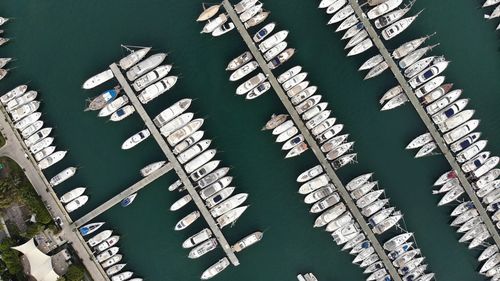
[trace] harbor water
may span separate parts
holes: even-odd
[[[245,45],[236,31],[219,38],[198,34],[204,25],[194,21],[203,8],[199,1],[146,0],[70,1],[4,0],[0,4],[1,16],[16,18],[2,27],[12,41],[0,48],[0,57],[14,57],[16,69],[0,82],[1,94],[24,82],[41,94],[43,118],[47,126],[54,127],[57,150],[70,150],[65,159],[45,172],[49,178],[67,166],[78,166],[78,172],[72,179],[55,188],[60,195],[77,186],[86,186],[90,201],[70,216],[77,219],[140,179],[139,169],[152,162],[164,160],[164,155],[152,138],[128,151],[119,149],[124,140],[145,127],[137,114],[117,123],[99,118],[92,112],[84,112],[85,100],[115,85],[111,83],[90,91],[80,89],[83,82],[126,54],[120,45],[151,46],[155,52],[168,52],[167,61],[175,66],[172,72],[181,77],[174,88],[145,107],[152,117],[179,99],[189,97],[195,99],[191,109],[199,117],[205,118],[204,130],[218,151],[217,157],[230,166],[237,192],[249,192],[249,208],[233,227],[222,230],[231,244],[255,230],[264,230],[264,239],[259,243],[238,254],[241,266],[229,268],[215,280],[294,280],[297,273],[312,272],[321,280],[365,280],[361,269],[351,263],[352,257],[339,249],[325,230],[312,228],[315,218],[297,191],[298,185],[295,180],[299,173],[318,163],[310,151],[292,159],[283,159],[285,154],[270,133],[259,130],[273,113],[284,113],[285,109],[272,91],[251,102],[234,94],[238,84],[228,81],[227,62],[245,50]],[[335,116],[354,140],[359,163],[341,169],[338,174],[344,182],[362,173],[373,172],[392,204],[404,212],[406,229],[413,232],[430,268],[439,281],[474,281],[485,280],[477,272],[479,250],[469,251],[466,244],[458,243],[459,236],[449,224],[452,207],[436,207],[440,197],[431,194],[432,182],[449,168],[444,158],[438,155],[422,159],[413,159],[414,153],[403,150],[408,142],[423,132],[425,127],[410,104],[388,112],[380,112],[379,97],[397,81],[387,72],[371,81],[363,81],[364,74],[356,69],[376,51],[371,50],[360,56],[345,58],[344,44],[333,26],[325,26],[330,17],[317,8],[319,0],[268,0],[264,7],[272,12],[267,21],[275,21],[279,29],[289,29],[288,43],[298,51],[292,61],[277,70],[276,75],[295,64],[301,64],[332,109]],[[405,41],[436,32],[427,44],[442,43],[433,52],[452,61],[446,72],[447,80],[463,90],[481,123],[482,138],[489,140],[488,149],[497,156],[500,152],[499,109],[500,43],[496,26],[498,22],[484,20],[480,0],[444,1],[418,0],[410,14],[426,9],[406,32],[386,45],[392,50]],[[195,208],[192,203],[174,213],[167,210],[182,194],[168,192],[167,187],[177,179],[171,171],[140,192],[133,204],[126,208],[115,206],[94,221],[106,221],[105,229],[112,229],[121,236],[119,245],[128,269],[148,281],[172,280],[197,281],[203,270],[221,258],[224,252],[220,248],[196,260],[190,260],[181,245],[184,240],[206,226],[200,220],[182,232],[173,231],[175,223]]]

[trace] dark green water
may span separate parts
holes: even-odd
[[[234,227],[223,231],[232,242],[257,229],[266,231],[262,242],[239,255],[241,266],[227,270],[216,280],[293,280],[298,272],[313,271],[322,280],[364,280],[360,269],[351,264],[351,256],[341,252],[325,232],[312,229],[314,219],[298,194],[295,179],[300,172],[316,163],[310,151],[297,159],[283,160],[284,155],[269,133],[261,132],[260,128],[273,112],[285,112],[277,97],[269,94],[249,103],[233,94],[237,85],[228,81],[224,69],[228,61],[243,51],[244,45],[238,34],[232,33],[217,40],[198,34],[203,25],[193,22],[202,8],[198,1],[103,1],[5,0],[0,3],[1,14],[17,19],[2,28],[15,40],[0,49],[0,56],[14,56],[17,69],[0,83],[1,92],[25,82],[41,93],[45,122],[54,128],[58,148],[71,151],[64,161],[46,172],[51,176],[68,165],[78,165],[80,169],[75,177],[57,188],[59,195],[77,186],[87,185],[91,201],[73,216],[77,218],[139,179],[138,169],[149,163],[163,158],[160,149],[150,140],[127,152],[119,149],[123,140],[144,127],[137,116],[112,124],[82,111],[85,98],[98,94],[103,88],[85,92],[80,88],[83,81],[124,55],[119,44],[150,45],[157,51],[170,51],[168,61],[176,65],[174,72],[182,76],[173,90],[147,106],[148,113],[155,115],[170,104],[184,97],[196,98],[193,109],[197,116],[206,117],[205,129],[219,150],[218,157],[233,168],[231,173],[240,192],[248,192],[251,206]],[[396,81],[387,73],[372,81],[364,81],[356,69],[374,50],[356,58],[345,58],[341,36],[325,25],[329,18],[317,8],[318,0],[272,0],[264,4],[280,27],[292,31],[287,41],[299,50],[292,62],[303,65],[313,83],[317,85],[335,113],[356,142],[359,164],[342,169],[339,174],[344,181],[364,172],[373,171],[393,204],[404,212],[407,228],[416,233],[417,241],[438,280],[456,281],[484,280],[476,273],[478,253],[457,242],[459,237],[448,224],[451,207],[436,208],[439,198],[431,194],[431,184],[448,166],[441,156],[417,160],[403,148],[413,137],[423,132],[424,126],[409,105],[390,112],[379,112],[378,99]],[[496,24],[483,20],[479,1],[442,1],[418,0],[413,12],[425,7],[425,11],[405,33],[387,45],[393,49],[406,40],[437,31],[437,35],[430,41],[442,43],[433,53],[444,54],[453,61],[446,73],[448,80],[465,90],[464,95],[471,98],[470,106],[478,111],[475,116],[482,119],[481,128],[484,137],[490,140],[488,149],[496,154],[500,153],[498,108],[500,104],[499,94],[500,60],[498,33],[494,31]],[[204,226],[199,222],[183,232],[174,232],[173,227],[180,218],[192,211],[193,205],[173,214],[167,209],[180,195],[167,192],[166,187],[176,179],[171,173],[143,190],[131,207],[115,207],[98,218],[122,236],[120,246],[129,268],[147,280],[197,280],[204,269],[222,256],[221,249],[196,260],[189,260],[180,245],[183,240]]]

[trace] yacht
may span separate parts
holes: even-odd
[[[411,52],[400,60],[398,64],[400,68],[405,69],[413,65],[427,53],[431,51],[435,47],[441,45],[438,43],[436,44],[420,48],[415,50]],[[438,60],[444,61],[444,57],[439,57],[440,59]]]
[[[336,124],[331,127],[324,132],[317,136],[316,139],[322,144],[334,137],[339,133],[340,133],[343,128],[344,125],[342,124]]]
[[[213,160],[215,161],[211,161],[203,165],[191,174],[190,176],[193,182],[196,182],[204,177],[213,171],[219,166],[220,162],[219,160]]]
[[[311,204],[315,203],[320,200],[323,199],[333,193],[336,189],[333,185],[334,184],[328,184],[310,193],[304,198],[304,202],[307,204]]]
[[[216,219],[217,223],[221,229],[230,224],[234,224],[236,221],[243,213],[248,207],[249,206],[241,206],[243,207],[238,207],[227,212],[221,216]]]
[[[415,256],[420,255],[421,252],[420,249],[414,249],[416,250],[411,250],[401,255],[395,260],[393,261],[393,265],[398,268],[402,267],[415,257]]]
[[[216,170],[205,176],[197,182],[197,186],[194,187],[198,187],[201,189],[207,187],[223,177],[226,176],[230,169],[231,168],[225,167]]]
[[[89,104],[85,111],[93,111],[100,110],[105,106],[116,98],[119,94],[121,90],[119,87],[116,87],[113,89],[108,90],[97,96],[93,98],[92,99]]]
[[[406,93],[402,92],[389,100],[381,109],[381,111],[384,111],[393,109],[402,105],[409,101],[407,96]]]
[[[200,33],[212,33],[215,29],[228,21],[228,18],[226,14],[222,13],[214,19],[205,24],[205,25]]]
[[[332,118],[327,118],[312,128],[311,129],[311,134],[314,136],[316,136],[324,132],[328,129],[332,127],[335,123],[336,122],[336,118],[334,117],[330,117]]]
[[[129,279],[132,277],[133,273],[134,272],[129,271],[125,271],[125,272],[120,273],[111,277],[111,281],[123,281],[127,280],[132,281],[142,281],[142,279],[140,278]],[[139,280],[134,280],[134,279],[138,279]]]
[[[368,33],[366,30],[362,30],[355,35],[349,40],[344,49],[348,49],[353,47],[355,46],[368,37]]]
[[[114,76],[113,72],[109,69],[106,70],[91,77],[87,80],[84,83],[82,87],[84,89],[91,89],[104,83],[114,78]]]
[[[321,165],[318,165],[311,168],[300,174],[297,178],[297,182],[301,183],[306,182],[314,178],[320,174],[323,173],[323,169]]]
[[[446,143],[449,144],[454,142],[475,130],[479,124],[480,121],[476,119],[468,121],[456,128],[451,131],[444,134],[443,137]]]
[[[85,236],[90,234],[98,230],[104,223],[105,222],[98,222],[96,223],[91,223],[83,226],[79,228],[79,231],[82,236]]]
[[[173,153],[176,155],[183,152],[184,151],[195,143],[199,141],[203,137],[204,133],[204,131],[195,131],[195,132],[191,134],[185,139],[176,145],[175,146],[173,149]]]
[[[43,126],[44,122],[39,120],[34,122],[25,128],[21,131],[21,136],[25,139],[29,138],[31,136],[35,133],[39,131]],[[30,144],[34,144],[34,142],[30,140]],[[45,134],[42,135],[46,136]],[[26,145],[29,146],[31,145]]]
[[[186,164],[185,163],[184,168],[187,173],[191,173],[193,172],[209,161],[214,157],[216,153],[216,149],[210,149],[205,151],[191,160]]]
[[[310,211],[312,213],[318,213],[322,212],[340,202],[340,197],[338,193],[334,192],[325,198],[315,203],[311,206]]]
[[[244,23],[245,28],[249,29],[248,28],[256,26],[263,22],[265,20],[266,20],[270,13],[269,11],[265,11],[261,10],[254,16]]]
[[[373,46],[373,43],[371,39],[370,38],[366,38],[351,49],[347,55],[348,56],[353,56],[362,53],[367,50]]]
[[[246,98],[247,99],[249,100],[254,99],[260,96],[265,93],[271,88],[271,84],[270,83],[266,81],[259,84],[253,89],[249,92],[247,93]]]
[[[478,260],[479,262],[484,261],[488,259],[494,255],[498,253],[498,247],[496,244],[492,244],[494,245],[489,246],[485,249],[482,252],[478,258]]]
[[[221,216],[231,210],[241,205],[247,199],[248,195],[247,193],[241,193],[233,196],[227,199],[214,207],[210,210],[212,217],[216,218]]]
[[[234,29],[235,27],[234,23],[230,22],[226,22],[218,27],[212,32],[212,36],[217,37],[227,33]]]
[[[444,173],[435,181],[434,186],[437,186],[442,185],[451,180],[457,178],[457,176],[456,172],[452,170]]]
[[[272,132],[273,135],[279,135],[287,130],[293,126],[294,126],[294,124],[293,120],[287,120],[274,128]]]
[[[115,99],[110,103],[109,103],[99,111],[98,116],[101,117],[106,117],[110,115],[120,108],[128,103],[129,101],[128,97],[125,95],[123,95]]]
[[[436,114],[447,107],[453,104],[460,96],[462,92],[461,90],[454,90],[450,92],[449,92],[441,98],[430,104],[425,107],[426,110],[429,115],[434,115]],[[462,100],[458,100],[462,103],[466,101],[468,102],[467,98]]]
[[[419,86],[440,74],[442,72],[446,69],[449,63],[448,61],[441,61],[443,62],[439,62],[424,70],[409,80],[408,81],[408,82],[412,88],[415,88]]]
[[[336,1],[332,3],[327,7],[326,12],[328,14],[334,14],[336,13],[343,7],[347,4],[347,0],[334,0]]]
[[[471,119],[475,112],[475,110],[464,110],[450,117],[441,123],[438,124],[438,129],[443,133],[447,132],[452,129],[453,129],[467,121]]]
[[[373,175],[373,173],[366,173],[368,174],[364,174],[357,177],[348,182],[345,187],[348,191],[352,191],[360,187],[364,184],[368,182],[368,181]]]
[[[455,153],[456,153],[468,147],[480,138],[481,134],[480,132],[474,132],[469,134],[458,140],[450,145],[450,150]]]
[[[396,10],[395,10],[375,19],[374,24],[377,29],[381,29],[395,22],[400,19],[410,10],[412,6],[415,1],[412,1],[407,5],[403,8]]]
[[[421,281],[420,277],[422,276],[427,268],[427,265],[425,264],[417,267],[410,272],[403,276],[403,280],[417,280]]]
[[[68,203],[74,199],[80,196],[85,192],[86,188],[84,187],[78,187],[66,193],[62,196],[60,198],[61,203]]]
[[[447,204],[455,200],[465,192],[463,188],[459,185],[454,187],[444,195],[441,199],[438,204],[438,206],[442,206]]]
[[[478,178],[482,176],[492,169],[498,164],[500,159],[498,159],[500,158],[495,156],[490,158],[483,163],[483,165],[482,165],[472,172],[473,176],[476,178]]]
[[[248,51],[245,52],[234,59],[230,61],[226,68],[226,70],[232,71],[237,69],[241,67],[243,65],[249,62],[253,59],[253,58],[252,54]]]
[[[127,197],[120,202],[120,204],[122,207],[126,207],[130,205],[134,201],[137,196],[137,193],[133,193],[135,194],[132,194]]]
[[[179,178],[177,181],[176,181],[168,187],[169,192],[170,191],[173,191],[179,188],[180,186],[181,188],[182,182]],[[181,190],[182,189],[179,189],[179,193]]]
[[[458,228],[457,233],[465,233],[467,232],[478,225],[483,223],[481,217],[478,216],[471,219],[466,222],[461,226]]]
[[[401,234],[400,234],[390,239],[383,244],[383,248],[387,251],[392,251],[396,249],[408,241],[413,235],[413,233],[409,232]]]
[[[142,48],[136,51],[132,51],[130,54],[123,58],[119,60],[119,65],[123,70],[127,70],[128,69],[144,58],[151,49],[150,47],[145,47],[147,48]]]
[[[221,272],[229,266],[230,264],[229,259],[228,261],[227,257],[224,257],[224,258],[220,260],[216,263],[211,266],[204,271],[201,277],[202,280],[206,280],[210,279]],[[242,0],[245,1],[249,1],[247,0]]]
[[[254,5],[250,7],[245,11],[239,15],[240,20],[243,24],[244,23],[254,16],[260,11],[262,11],[263,4],[259,2]]]
[[[286,114],[278,114],[280,115],[273,114],[271,117],[271,118],[261,130],[273,130],[284,122],[285,122],[288,117],[288,115]]]
[[[149,86],[141,92],[138,96],[138,98],[142,104],[146,104],[157,97],[169,90],[175,85],[179,77],[175,76],[169,76],[165,78],[164,78],[158,82],[155,83]]]
[[[110,117],[110,121],[112,121],[117,122],[122,120],[131,115],[135,112],[135,110],[134,106],[130,105],[125,105],[117,110],[113,113],[112,113]]]
[[[217,192],[205,200],[205,203],[208,208],[211,208],[222,202],[230,196],[231,196],[235,189],[235,187],[230,186],[232,187],[227,187]]]
[[[348,134],[344,134],[332,138],[322,144],[321,149],[324,153],[328,153],[339,147],[342,143],[347,140],[348,136]]]
[[[310,120],[312,118],[324,111],[328,105],[328,103],[326,102],[322,102],[318,104],[304,112],[301,117],[304,121]]]
[[[202,140],[192,146],[178,155],[177,158],[180,163],[183,164],[187,162],[196,156],[204,151],[209,147],[211,143],[211,139],[205,139],[207,140]]]
[[[322,227],[326,225],[335,220],[345,213],[346,209],[346,207],[344,203],[340,202],[332,207],[325,211],[316,218],[315,222],[314,227]],[[327,231],[329,231],[332,229],[327,227]]]
[[[342,245],[346,243],[358,235],[360,231],[358,226],[357,223],[352,222],[351,224],[348,224],[338,229],[330,235],[334,238],[334,240],[337,245]]]
[[[111,236],[111,237],[105,240],[96,246],[95,249],[98,252],[102,252],[116,245],[120,238],[118,235],[114,235],[116,236]]]
[[[35,112],[27,116],[19,121],[14,123],[14,127],[19,130],[22,130],[28,126],[39,120],[41,116],[41,113],[39,112]]]
[[[500,3],[500,0],[486,0],[483,4],[482,6],[483,8],[495,5],[499,3]]]
[[[328,184],[329,180],[328,176],[326,174],[322,174],[319,176],[315,177],[301,185],[299,188],[298,192],[301,194],[307,194],[319,188]]]
[[[474,208],[472,209],[470,209],[464,212],[458,216],[452,221],[450,225],[453,226],[457,226],[461,225],[467,221],[479,215],[478,211]]]
[[[12,62],[12,58],[0,58],[0,68],[2,68],[7,65],[11,60]],[[3,30],[0,30],[1,31],[0,34],[3,33]]]
[[[53,137],[46,137],[29,147],[32,154],[35,154],[41,151],[45,148],[49,146],[53,143],[54,139]]]
[[[398,60],[403,58],[418,48],[431,37],[435,34],[436,33],[418,38],[407,42],[403,44],[397,48],[392,52],[392,56],[394,59],[398,59]]]
[[[307,150],[308,148],[308,147],[307,143],[303,142],[301,142],[293,147],[286,155],[285,158],[290,158],[295,157],[301,154]]]
[[[262,73],[258,73],[258,74],[249,79],[243,83],[237,88],[236,93],[238,95],[243,95],[247,93],[253,89],[258,85],[266,80],[268,78]]]
[[[10,41],[10,38],[6,38],[0,37],[0,46],[1,46],[5,44]]]
[[[117,247],[111,247],[110,249],[103,252],[97,255],[96,258],[98,262],[102,262],[117,254],[119,250],[119,248]]]
[[[148,129],[144,129],[135,134],[124,141],[121,147],[124,151],[125,150],[132,148],[146,139],[150,136],[150,133]]]
[[[380,261],[380,260],[377,253],[375,253],[371,255],[364,260],[363,261],[360,265],[361,268],[365,268],[375,263]],[[387,277],[383,277],[383,278],[379,280],[389,280],[385,278]],[[349,243],[350,241],[346,242]]]
[[[315,94],[317,90],[317,86],[309,86],[293,96],[290,100],[294,106],[302,102],[306,99],[310,97]],[[302,82],[292,88],[293,89],[303,83],[305,82]]]
[[[67,204],[65,205],[65,209],[66,209],[68,213],[70,213],[74,211],[84,205],[88,200],[88,196],[84,195],[82,195],[71,201]]]
[[[46,127],[34,133],[27,138],[26,138],[24,142],[25,142],[26,146],[30,147],[32,146],[41,140],[47,137],[51,133],[52,129],[51,127]],[[26,130],[33,129],[34,129],[43,124],[39,124],[44,122],[42,121],[37,121],[21,132],[23,132],[27,134],[27,135],[32,132]]]
[[[285,91],[289,90],[293,87],[302,82],[305,80],[308,74],[307,72],[302,72],[300,73],[295,75],[286,81],[282,83],[282,86]]]
[[[435,101],[443,96],[448,93],[451,89],[453,85],[452,83],[448,83],[443,85],[442,85],[437,88],[423,97],[421,100],[423,105],[427,105]]]
[[[405,265],[398,269],[398,273],[401,275],[405,275],[409,273],[415,269],[420,265],[422,264],[422,262],[426,259],[423,257],[418,257],[420,258],[415,258],[407,262]]]
[[[487,196],[490,197],[494,196],[496,199],[497,193],[498,195],[497,190],[500,186],[500,180],[494,180],[484,187],[480,189],[476,193],[478,197],[483,198]],[[494,210],[494,211],[496,215],[494,215],[496,221],[497,219],[498,221],[498,215],[500,215],[500,213],[496,213],[497,210]],[[496,203],[492,208],[497,207]],[[496,161],[499,159],[495,159],[491,161]]]
[[[363,208],[362,209],[362,214],[366,217],[368,217],[374,214],[382,209],[389,201],[389,199],[380,199],[382,200],[377,200],[369,205]]]
[[[433,141],[422,146],[415,156],[415,158],[419,158],[430,155],[433,151],[437,149],[437,144]]]
[[[414,149],[419,148],[428,143],[432,141],[433,141],[432,135],[428,132],[421,135],[420,135],[414,139],[407,145],[405,149]]]
[[[196,21],[204,21],[208,20],[218,13],[219,10],[222,5],[220,4],[215,4],[217,5],[213,5],[207,8],[204,7],[204,5],[203,4],[204,9],[204,10],[199,16]]]
[[[322,9],[326,8],[338,0],[321,0],[320,4],[319,4],[318,8]]]
[[[305,140],[302,134],[300,134],[290,139],[282,145],[282,150],[288,150],[292,149],[297,145],[301,143]]]
[[[182,247],[186,249],[191,248],[203,242],[212,237],[212,233],[210,229],[206,228],[186,239],[182,244]]]
[[[493,19],[499,17],[500,17],[500,5],[498,5],[493,11],[490,15],[485,14],[484,17],[484,18],[489,19]]]
[[[193,211],[193,212],[189,214],[180,220],[176,225],[174,229],[177,231],[182,230],[186,228],[190,225],[200,217],[200,212],[198,211]]]
[[[414,16],[401,19],[390,25],[381,31],[382,36],[385,40],[389,40],[400,34],[402,32],[408,28],[419,15],[422,11],[420,11]]]
[[[377,200],[384,192],[384,190],[382,189],[380,190],[373,191],[368,193],[362,197],[360,199],[356,200],[356,204],[359,208],[363,208],[369,205]]]
[[[360,22],[359,21],[359,20],[355,14],[352,14],[352,15],[343,20],[343,22],[339,25],[335,31],[335,32],[339,32],[347,29],[350,28]]]
[[[358,70],[366,70],[370,69],[383,62],[384,60],[382,56],[383,55],[377,54],[364,62],[360,67]]]
[[[399,6],[403,1],[401,0],[389,0],[382,3],[371,9],[367,12],[367,17],[372,20],[389,12],[393,10]]]
[[[54,187],[68,179],[73,176],[76,172],[76,167],[68,167],[60,172],[50,179],[49,183],[50,183],[52,187]]]
[[[455,217],[460,215],[466,211],[471,209],[474,208],[474,204],[470,201],[466,201],[462,203],[455,207],[450,216]]]
[[[499,177],[500,175],[500,169],[495,168],[490,171],[485,175],[484,175],[477,180],[474,184],[475,187],[480,189],[483,188],[492,181]]]
[[[25,104],[35,100],[39,92],[35,91],[28,91],[28,92],[24,94],[17,98],[15,98],[11,100],[7,103],[5,107],[8,112],[9,112],[16,109]]]
[[[337,11],[331,18],[327,24],[329,25],[332,24],[337,23],[345,19],[351,15],[354,14],[354,11],[351,5],[347,5]]]
[[[229,80],[232,81],[236,81],[244,77],[252,72],[259,67],[258,63],[256,61],[253,61],[249,62],[239,68],[231,74]]]
[[[287,61],[294,55],[295,51],[296,50],[292,48],[288,48],[277,56],[270,60],[267,65],[271,69],[275,69]]]
[[[234,252],[240,252],[245,249],[261,240],[263,236],[263,232],[257,231],[243,238],[237,242],[233,245],[231,247]]]
[[[375,252],[374,248],[370,246],[369,247],[361,250],[355,257],[351,263],[358,264],[367,258]]]
[[[487,231],[486,226],[483,224],[485,223],[481,223],[472,228],[463,235],[459,240],[460,243],[466,242],[473,239],[477,236],[481,234],[483,232]]]
[[[325,103],[321,103],[305,112],[304,114],[308,113],[314,115],[314,116],[305,123],[306,127],[311,130],[312,129],[317,126],[330,117],[331,111],[332,110],[320,110],[324,107],[321,105]]]
[[[188,194],[185,195],[173,203],[170,208],[170,211],[176,211],[178,210],[184,206],[188,203],[192,201],[192,197]]]
[[[387,62],[383,61],[383,62],[377,65],[370,70],[364,78],[364,80],[370,79],[379,75],[389,68],[389,66]]]
[[[372,189],[378,185],[378,182],[376,181],[372,182],[367,182],[365,183],[361,186],[354,190],[350,193],[352,198],[355,200],[359,199],[363,196],[367,194],[368,192],[372,191]]]
[[[348,142],[337,146],[327,153],[327,159],[331,161],[336,159],[343,155],[348,151],[351,149],[354,144],[354,142]]]
[[[380,104],[384,104],[384,102],[392,99],[398,95],[404,93],[402,87],[399,85],[396,86],[388,90],[381,98],[379,102]]]
[[[298,131],[297,127],[293,126],[292,126],[284,132],[279,135],[276,140],[276,142],[284,142],[295,136],[298,132]]]
[[[117,254],[112,257],[101,263],[102,267],[105,269],[114,265],[121,261],[121,259],[124,257],[120,254]]]
[[[403,73],[406,78],[412,78],[420,72],[431,65],[431,64],[438,58],[434,56],[430,56],[421,59],[415,62],[405,69]]]
[[[216,181],[216,182],[201,190],[200,193],[201,198],[205,200],[210,197],[214,195],[218,192],[227,187],[231,182],[233,178],[230,176],[226,176]]]
[[[157,67],[151,71],[147,73],[135,80],[132,84],[133,87],[136,92],[140,92],[148,86],[158,81],[164,77],[169,73],[172,68],[172,65],[162,65]]]
[[[127,79],[130,81],[134,81],[139,77],[145,74],[155,68],[163,62],[167,55],[166,53],[158,53],[147,58],[137,64],[129,69],[126,73]]]
[[[10,113],[12,117],[13,121],[18,121],[29,115],[39,109],[40,103],[39,101],[32,101],[28,103],[23,105],[12,111]]]
[[[263,53],[267,52],[270,49],[275,46],[279,43],[284,41],[288,35],[289,31],[285,30],[276,33],[270,37],[261,42],[258,46],[259,50]]]
[[[288,96],[288,97],[292,98],[297,95],[306,90],[308,87],[310,82],[308,81],[304,81],[295,86],[291,89],[286,92]],[[311,86],[310,88],[312,88],[316,86]]]
[[[341,39],[343,40],[351,38],[363,30],[364,30],[364,26],[362,22],[358,22],[358,23],[348,29],[344,34]]]
[[[204,121],[204,119],[199,118],[193,120],[183,127],[175,131],[166,138],[168,143],[172,146],[174,146],[185,139],[200,128],[202,125]]]
[[[182,99],[175,103],[171,106],[164,110],[153,119],[153,123],[159,128],[160,128],[168,122],[176,117],[182,113],[189,108],[190,104],[191,106],[192,99]]]
[[[38,164],[38,165],[41,170],[46,169],[50,167],[60,161],[64,158],[67,152],[68,151],[57,151],[41,160]]]
[[[302,68],[301,66],[294,66],[281,74],[277,77],[277,81],[282,84],[294,77],[301,72]]]
[[[360,233],[358,234],[344,245],[341,250],[343,251],[348,250],[352,248],[358,244],[362,242],[367,239],[363,233]],[[364,267],[364,265],[361,265],[361,267]]]
[[[55,146],[49,146],[42,149],[42,150],[34,154],[34,157],[36,161],[41,161],[41,160],[54,152],[56,148]]]
[[[445,79],[445,76],[437,76],[418,88],[414,91],[415,95],[420,98],[424,96],[433,91],[443,84]]]
[[[184,113],[178,116],[172,120],[165,124],[160,128],[160,133],[165,137],[167,137],[175,131],[184,126],[190,122],[194,116],[194,114],[190,112],[186,113]]]
[[[189,253],[188,258],[193,259],[199,258],[200,257],[213,250],[217,247],[218,243],[217,244],[217,239],[213,238],[210,238],[192,249]]]

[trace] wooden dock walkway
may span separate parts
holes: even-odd
[[[460,183],[478,211],[481,217],[497,246],[500,247],[500,236],[495,226],[481,202],[458,163],[445,142],[441,135],[436,128],[417,97],[401,72],[399,68],[375,30],[357,2],[356,0],[349,0],[350,5],[352,6],[356,15],[362,22],[374,44],[378,49],[380,53],[384,58],[398,82],[402,87],[408,98],[434,139],[444,156],[458,176]]]
[[[230,246],[213,217],[211,215],[204,202],[196,191],[188,176],[160,133],[154,124],[120,70],[114,62],[110,67],[110,68],[124,91],[149,130],[151,134],[155,139],[182,182],[184,186],[192,198],[197,207],[224,251],[231,263],[235,266],[239,265],[239,261]]]
[[[393,280],[398,281],[402,280],[379,242],[370,228],[367,224],[363,216],[339,178],[318,145],[291,103],[261,54],[255,44],[228,0],[224,0],[223,5],[232,21],[256,60],[267,77],[277,95],[287,110],[300,132],[304,137],[309,146],[337,189],[340,195],[358,223],[384,264],[388,272],[391,276]]]
[[[168,163],[162,167],[151,174],[121,192],[112,198],[102,204],[76,221],[72,224],[77,228],[87,223],[96,217],[120,202],[124,199],[133,194],[137,192],[168,172],[173,169],[172,164]]]

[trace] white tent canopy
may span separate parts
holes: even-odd
[[[30,275],[38,281],[56,281],[60,276],[54,271],[52,266],[51,257],[45,254],[38,249],[34,243],[33,238],[24,244],[16,247],[11,247],[14,249],[21,252],[25,255],[29,262],[30,268]]]

